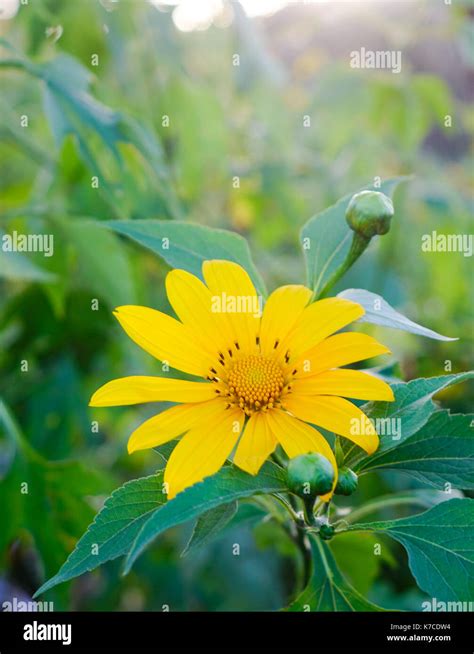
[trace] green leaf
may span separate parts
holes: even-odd
[[[86,284],[113,308],[119,305],[133,303],[136,297],[132,272],[128,257],[124,247],[116,235],[104,228],[103,224],[88,220],[76,220],[62,224],[75,253],[81,280]]]
[[[4,554],[9,544],[25,530],[31,534],[47,574],[51,574],[61,565],[71,548],[71,544],[82,534],[87,525],[93,518],[94,512],[87,500],[88,495],[98,495],[109,491],[111,483],[108,477],[97,472],[91,467],[75,461],[47,461],[34,450],[24,438],[5,404],[0,399],[0,433],[5,434],[12,451],[12,460],[5,475],[0,481],[0,497],[9,499],[2,503],[2,527],[0,531],[0,557]]]
[[[119,127],[121,116],[119,112],[114,111],[96,100],[87,92],[93,77],[92,73],[76,59],[66,54],[62,54],[57,57],[43,64],[31,66],[31,70],[44,80],[44,100],[45,110],[58,147],[68,133],[75,133],[79,140],[79,145],[84,154],[88,157],[89,147],[79,128],[78,122],[90,127],[99,135],[103,142],[113,153],[116,159],[121,159],[116,145],[120,138],[120,131]]]
[[[261,493],[282,492],[286,490],[286,476],[283,469],[271,462],[266,462],[257,476],[252,476],[232,466],[223,467],[218,473],[193,486],[189,487],[159,509],[155,511],[143,526],[134,543],[128,555],[125,565],[124,574],[128,573],[136,559],[157,536],[169,528],[195,518],[215,507],[246,497]]]
[[[167,496],[162,492],[163,473],[153,475],[130,481],[114,491],[76,545],[74,550],[57,573],[37,590],[35,597],[57,585],[94,569],[100,565],[127,553],[139,531],[150,515],[161,505],[165,502]]]
[[[444,336],[430,329],[424,327],[412,321],[391,307],[381,296],[363,289],[347,289],[338,294],[339,297],[358,303],[365,309],[365,315],[357,321],[360,322],[370,323],[401,330],[433,339],[444,341],[453,341],[459,339],[450,337]]]
[[[439,392],[455,384],[474,378],[474,371],[429,378],[420,378],[405,382],[390,384],[395,398],[394,402],[369,402],[362,407],[363,412],[374,422],[380,437],[380,443],[377,454],[396,447],[423,427],[431,416],[438,408],[432,398]],[[354,461],[363,461],[358,465],[364,465],[367,457],[360,453],[352,443],[348,444],[344,441],[344,450],[346,454],[346,461],[348,465],[354,465]]]
[[[314,290],[316,295],[324,288],[325,284],[346,259],[352,240],[353,232],[348,225],[345,218],[345,212],[353,193],[342,198],[335,204],[314,216],[303,226],[300,236],[306,263],[307,285]],[[397,177],[385,181],[376,189],[372,184],[358,190],[374,190],[382,192],[392,197],[395,189],[401,182],[406,181],[409,177]]]
[[[191,537],[182,553],[182,556],[201,547],[210,541],[230,522],[237,512],[238,506],[238,502],[234,501],[226,504],[221,505],[202,514],[198,519],[193,530]]]
[[[345,611],[381,611],[385,610],[368,601],[348,583],[338,568],[335,559],[328,546],[317,537],[310,537],[313,570],[308,585],[287,610],[292,612],[301,611],[307,612],[312,611],[324,612]]]
[[[402,544],[408,552],[410,568],[420,588],[431,596],[444,601],[456,600],[461,601],[469,601],[474,595],[474,500],[465,498],[444,502],[421,514],[396,520],[357,524],[349,527],[349,531],[371,531],[387,534]]]
[[[255,285],[257,291],[264,295],[266,294],[264,283],[252,261],[247,241],[240,235],[226,230],[209,228],[201,225],[177,221],[145,220],[135,220],[131,221],[107,221],[106,226],[121,234],[125,235],[146,247],[166,261],[173,268],[180,268],[186,270],[202,279],[202,262],[211,259],[223,259],[236,262],[246,269]]]
[[[98,188],[112,204],[115,211],[122,218],[136,213],[135,208],[127,203],[131,196],[137,202],[140,189],[143,203],[148,204],[151,193],[156,207],[158,198],[165,201],[158,206],[169,217],[179,217],[183,213],[172,186],[160,143],[154,132],[147,129],[143,124],[126,115],[103,104],[91,94],[90,87],[95,77],[79,60],[67,54],[62,54],[43,63],[36,63],[22,57],[0,61],[0,65],[23,70],[42,82],[43,101],[44,111],[58,150],[67,136],[72,135],[82,160],[99,182]],[[135,153],[141,155],[139,160],[132,159],[132,165],[127,165],[127,154],[125,146],[132,146]]]
[[[365,458],[355,469],[359,474],[379,470],[393,469],[410,474],[423,483],[443,490],[447,483],[458,489],[474,489],[474,434],[472,426],[474,415],[450,415],[448,411],[439,411],[434,413],[422,429],[395,447],[387,451],[377,452],[370,457]]]

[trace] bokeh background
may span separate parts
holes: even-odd
[[[337,288],[362,287],[380,294],[415,321],[460,340],[446,343],[387,330],[378,333],[400,363],[393,373],[407,379],[472,368],[473,259],[460,253],[430,253],[420,250],[423,233],[466,234],[472,233],[473,33],[474,2],[464,0],[446,4],[443,0],[288,2],[276,0],[156,2],[141,0],[29,0],[0,1],[0,232],[55,234],[55,255],[0,253],[0,598],[26,598],[60,566],[106,496],[116,485],[158,469],[160,458],[154,451],[127,456],[126,442],[131,430],[157,407],[91,410],[86,406],[91,393],[106,380],[130,374],[159,373],[158,364],[127,339],[111,315],[114,306],[133,302],[168,309],[162,288],[166,266],[144,250],[91,225],[87,220],[134,219],[185,219],[238,231],[249,239],[254,257],[270,288],[303,279],[304,272],[298,239],[299,228],[315,213],[380,176],[413,175],[395,194],[396,215],[391,232],[373,244]],[[249,519],[200,551],[181,557],[191,526],[168,531],[123,579],[117,561],[45,595],[59,609],[106,610],[236,610],[277,609],[287,604],[302,569],[292,545],[274,522]],[[347,535],[333,545],[340,565],[359,590],[384,607],[419,609],[422,598],[407,569],[405,553],[393,543],[384,545],[382,557],[373,557],[373,538]],[[402,51],[402,71],[351,69],[350,52],[361,49]],[[389,475],[364,479],[356,500],[415,484],[407,479]],[[468,411],[472,400],[465,385],[457,385],[438,398],[456,411]],[[29,509],[19,493],[24,480],[29,483]],[[241,556],[232,556],[232,543],[241,545]]]

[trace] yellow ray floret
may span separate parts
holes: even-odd
[[[215,390],[209,382],[194,382],[162,377],[131,376],[114,380],[99,388],[93,395],[90,401],[90,406],[98,407],[113,406],[122,406],[140,403],[165,401],[176,402],[200,402],[215,398]]]
[[[330,395],[362,400],[370,400],[393,401],[394,397],[391,388],[382,380],[372,375],[356,370],[340,369],[321,372],[306,379],[296,379],[292,384],[292,390],[295,395]]]

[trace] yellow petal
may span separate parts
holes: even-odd
[[[257,293],[248,273],[240,266],[233,262],[216,260],[203,262],[203,275],[213,299],[214,306],[222,308],[219,312],[225,321],[227,331],[232,334],[232,343],[237,342],[242,353],[254,353],[258,352],[257,339],[259,332],[261,315],[262,299]]]
[[[349,439],[370,454],[374,453],[379,443],[379,438],[372,424],[366,415],[357,407],[347,400],[339,397],[320,396],[310,397],[290,394],[284,401],[284,407],[291,413],[302,420],[319,426]]]
[[[266,415],[261,412],[256,412],[250,418],[247,423],[243,434],[240,440],[233,460],[234,464],[252,475],[256,475],[265,461],[274,450],[277,444],[277,441],[270,431],[267,424]]]
[[[270,429],[285,451],[289,458],[293,458],[299,455],[314,452],[320,453],[328,459],[333,466],[335,473],[335,479],[333,485],[333,491],[337,483],[338,469],[334,454],[329,444],[326,440],[316,429],[281,410],[273,410],[268,412],[267,417]],[[327,502],[332,494],[332,493],[320,497]]]
[[[88,406],[98,407],[111,406],[121,406],[149,402],[167,401],[172,402],[200,402],[216,398],[215,386],[210,383],[195,382],[157,377],[139,376],[131,376],[113,380],[100,387],[93,395]]]
[[[312,293],[308,288],[300,285],[287,285],[276,289],[269,297],[264,307],[260,333],[261,353],[268,356],[280,350],[280,346],[303,312],[304,309],[311,299]]]
[[[244,414],[239,408],[225,409],[224,402],[215,402],[220,406],[203,421],[191,428],[174,449],[168,461],[165,471],[164,480],[168,487],[168,499],[172,499],[179,492],[213,474],[218,471],[232,451],[237,441],[244,423]]]
[[[332,449],[327,441],[317,430],[291,415],[282,410],[277,409],[268,411],[266,415],[270,430],[281,445],[285,451],[289,458],[293,458],[301,454],[305,454],[311,452],[319,452],[330,460],[334,467],[337,467]]]
[[[172,367],[194,375],[207,376],[209,368],[212,364],[212,359],[196,342],[193,330],[171,317],[163,313],[147,307],[129,305],[119,307],[115,310],[114,314],[129,337],[147,352],[161,361],[166,361]]]
[[[175,312],[181,321],[193,329],[197,340],[202,348],[210,352],[213,358],[217,358],[219,352],[227,351],[228,347],[233,345],[233,335],[230,330],[226,330],[227,324],[222,318],[222,314],[216,312],[211,293],[202,281],[195,276],[183,270],[175,269],[168,273],[166,280],[167,296]]]
[[[319,343],[313,348],[304,354],[300,359],[289,366],[298,370],[295,379],[308,377],[325,370],[350,364],[390,352],[390,350],[370,336],[362,333],[346,332],[331,336]]]
[[[178,437],[189,430],[194,425],[206,421],[210,415],[214,415],[217,410],[222,406],[222,400],[218,399],[203,403],[193,404],[182,404],[172,407],[153,417],[147,420],[134,431],[131,436],[128,443],[128,451],[130,454],[135,451],[156,447]]]
[[[307,395],[335,395],[354,399],[365,400],[378,400],[393,401],[394,397],[393,393],[389,385],[382,380],[370,374],[355,370],[345,369],[340,369],[336,370],[329,370],[305,379],[294,380],[291,385],[292,393]]]
[[[293,361],[330,335],[362,316],[365,311],[359,304],[340,298],[327,298],[313,303],[305,308],[295,326],[286,339],[285,346],[289,349],[291,360]]]

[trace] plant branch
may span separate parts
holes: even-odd
[[[334,523],[334,525],[350,524],[355,522],[361,518],[382,509],[406,505],[416,505],[426,507],[426,500],[420,497],[416,497],[415,495],[409,495],[405,494],[397,496],[398,495],[383,496],[367,503],[351,512],[348,516],[341,518]],[[344,531],[344,529],[336,529],[336,533]]]

